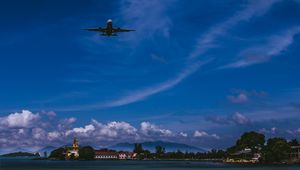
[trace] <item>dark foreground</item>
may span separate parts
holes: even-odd
[[[110,170],[114,169],[119,170],[131,170],[164,169],[176,170],[195,169],[208,169],[212,170],[225,169],[232,169],[237,170],[241,169],[246,170],[271,170],[275,169],[282,170],[299,170],[300,166],[282,166],[278,167],[260,166],[243,166],[231,165],[220,163],[209,162],[191,161],[136,161],[132,160],[124,161],[119,160],[111,161],[60,161],[38,160],[12,159],[0,159],[0,170],[48,170],[52,169],[63,170],[67,170],[71,169],[78,170]]]

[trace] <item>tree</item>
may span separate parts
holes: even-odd
[[[86,147],[79,148],[79,159],[84,160],[93,160],[95,156],[95,154],[94,149],[90,146],[84,146]]]
[[[148,150],[143,150],[144,160],[146,158],[147,159],[151,158],[151,152]]]
[[[140,143],[136,143],[134,144],[134,148],[133,152],[139,154],[141,154],[143,151],[142,145]]]
[[[65,159],[64,154],[65,149],[61,147],[61,148],[56,149],[52,151],[49,157],[50,158],[56,159],[63,160]]]
[[[298,139],[294,139],[289,142],[287,143],[291,146],[299,146],[300,145],[298,141],[296,140]]]
[[[291,148],[290,146],[285,139],[281,138],[272,138],[268,140],[267,145],[265,149],[265,159],[264,157],[265,162],[270,163],[279,163],[287,159],[288,159],[289,153],[291,152]]]
[[[175,158],[178,159],[184,159],[184,153],[179,150],[177,150],[177,152],[175,154]]]
[[[165,152],[165,148],[163,148],[163,147],[159,145],[155,147],[156,151],[155,154],[156,152],[156,157],[158,158],[162,158],[163,157]]]
[[[265,136],[262,134],[252,131],[251,132],[247,132],[242,135],[240,139],[236,142],[236,149],[240,150],[246,148],[251,148],[253,152],[256,151],[263,146],[264,146],[265,140]]]

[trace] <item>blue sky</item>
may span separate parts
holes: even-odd
[[[224,148],[232,145],[237,137],[245,131],[254,130],[263,133],[268,137],[281,136],[291,139],[300,137],[300,127],[297,122],[300,118],[300,81],[299,77],[300,69],[299,49],[300,41],[300,1],[295,0],[213,1],[147,0],[83,1],[33,1],[13,1],[1,1],[0,12],[1,25],[0,30],[0,78],[0,118],[1,136],[0,146],[10,148],[16,146],[41,147],[45,145],[57,145],[77,135],[83,143],[102,146],[123,141],[165,140],[185,143],[208,148]],[[116,37],[101,37],[96,33],[79,30],[82,28],[104,26],[108,19],[112,19],[115,26],[136,29],[136,32],[120,34]],[[27,141],[19,141],[26,136]]]

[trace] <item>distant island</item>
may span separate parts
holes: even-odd
[[[1,155],[1,157],[39,157],[41,156],[37,153],[22,152],[13,152],[15,153],[10,153]]]

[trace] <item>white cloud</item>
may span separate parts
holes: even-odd
[[[156,134],[160,136],[173,136],[173,132],[167,129],[162,129],[155,125],[150,123],[151,122],[142,122],[141,125],[141,130],[142,134],[143,134],[147,136],[152,135],[156,135]]]
[[[65,119],[65,123],[71,124],[75,122],[76,122],[76,118],[72,117]]]
[[[237,112],[232,115],[232,119],[235,123],[243,125],[243,124],[247,124],[251,122],[250,121],[247,117],[242,114],[238,112]]]
[[[23,129],[19,129],[18,132],[18,134],[24,134],[25,132],[25,130]]]
[[[212,134],[211,136],[216,139],[221,139],[219,138],[221,137],[216,134]]]
[[[265,128],[260,129],[259,132],[265,134],[269,134],[273,135],[277,133],[278,131],[279,130],[275,127],[273,127],[269,129]],[[289,133],[292,132],[288,130],[285,132]]]
[[[6,117],[2,118],[0,118],[0,124],[2,124],[6,125],[10,127],[28,127],[33,126],[33,125],[39,118],[40,117],[39,114],[34,114],[31,112],[27,110],[22,110],[20,113],[16,112],[11,114]]]
[[[52,118],[56,116],[56,113],[54,111],[50,111],[48,112],[43,112],[43,113]]]
[[[188,135],[187,133],[181,132],[180,131],[179,135],[185,137],[189,136]]]
[[[227,96],[227,98],[230,102],[235,103],[246,103],[248,100],[248,96],[246,94],[242,93],[241,93],[236,96],[232,96],[234,95]]]
[[[95,135],[97,135],[99,139],[105,137],[115,138],[117,137],[121,138],[128,137],[136,136],[137,134],[137,129],[130,125],[129,123],[125,122],[121,122],[113,121],[106,124],[106,125],[99,122],[95,120],[92,120],[92,122],[95,126],[97,130],[96,129]]]
[[[216,134],[211,134],[211,135],[204,131],[199,131],[197,130],[195,131],[193,136],[197,138],[209,138],[220,139],[220,137]]]
[[[60,133],[56,131],[51,131],[53,132],[49,132],[47,136],[50,141],[51,139],[51,141],[59,138],[60,136],[61,138],[61,134]]]
[[[61,130],[62,130],[66,129],[71,128],[73,123],[75,123],[77,119],[74,117],[68,117],[70,118],[65,118],[59,121],[58,125],[56,126]]]
[[[37,140],[44,139],[45,139],[46,133],[46,131],[44,129],[40,128],[33,128],[32,131],[33,138]]]
[[[196,130],[194,133],[194,137],[207,137],[208,135],[208,133],[204,131],[200,131]]]
[[[269,131],[265,128],[262,128],[258,130],[260,131],[258,132],[263,133],[267,133]]]
[[[94,125],[90,124],[91,125],[86,125],[85,127],[73,128],[72,130],[68,130],[66,133],[67,136],[73,133],[74,133],[85,136],[89,134],[87,133],[89,133],[95,130],[95,129]]]
[[[130,135],[131,134],[135,134],[137,130],[135,129],[137,128],[135,128],[128,123],[126,122],[118,122],[115,121],[108,123],[107,127],[111,129],[114,129],[119,131],[123,131],[128,134]]]
[[[272,133],[276,133],[277,129],[276,127],[272,127],[271,130]]]
[[[234,89],[232,91],[233,94],[232,95],[228,95],[227,98],[230,102],[239,104],[242,103],[247,103],[250,99],[252,97],[256,97],[257,99],[257,97],[261,98],[266,96],[267,94],[267,93],[263,91],[251,90]]]

